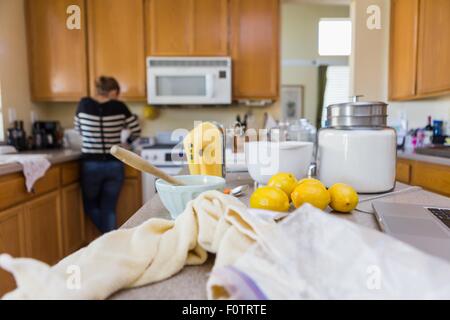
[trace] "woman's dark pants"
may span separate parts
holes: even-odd
[[[81,183],[83,197],[83,201],[85,213],[89,216],[101,232],[105,233],[116,229],[116,207],[121,188],[124,180],[124,166],[122,162],[115,160],[82,160]]]

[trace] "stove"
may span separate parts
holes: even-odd
[[[177,175],[183,170],[183,166],[187,164],[186,156],[181,143],[179,144],[157,144],[149,146],[143,146],[141,149],[141,156],[153,165],[170,175]],[[142,175],[142,186],[144,203],[150,200],[156,193],[155,183],[157,179],[152,175],[144,173]]]
[[[184,165],[187,163],[186,159],[186,155],[181,144],[154,144],[156,145],[142,147],[141,156],[152,164],[157,167],[170,167],[177,166],[179,167]]]

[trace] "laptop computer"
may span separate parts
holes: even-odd
[[[394,237],[428,253],[450,261],[450,208],[436,208],[438,207],[382,202],[373,202],[373,206],[377,220],[382,230],[386,233]]]

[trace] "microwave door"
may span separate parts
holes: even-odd
[[[177,72],[163,72],[157,73],[155,72],[151,78],[150,76],[150,97],[149,102],[153,104],[194,104],[207,103],[214,96],[214,79],[212,74]]]

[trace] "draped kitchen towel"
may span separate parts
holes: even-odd
[[[375,230],[367,228],[323,212],[309,205],[305,204],[276,225],[258,220],[252,220],[252,228],[256,230],[260,229],[258,225],[263,223],[264,232],[258,233],[258,242],[231,265],[215,269],[208,280],[207,291],[209,299],[450,299],[450,263],[439,258],[427,254],[394,238]]]
[[[215,266],[219,267],[231,264],[247,250],[257,240],[257,233],[251,227],[254,218],[246,212],[246,206],[235,198],[217,191],[207,191],[188,204],[184,212],[174,221],[152,218],[135,228],[113,231],[99,238],[86,247],[65,258],[53,267],[36,260],[25,258],[13,258],[8,255],[0,255],[0,266],[14,275],[18,288],[5,295],[3,299],[104,299],[120,289],[145,285],[168,278],[178,272],[186,265],[198,265],[206,262],[207,252],[216,253]]]
[[[14,163],[18,162],[22,165],[25,178],[26,186],[28,192],[31,192],[36,181],[45,175],[46,171],[48,170],[51,165],[49,161],[45,155],[3,155],[2,158],[6,163]]]
[[[5,295],[3,299],[104,299],[120,289],[139,286],[166,279],[179,271],[186,265],[198,265],[206,262],[207,252],[216,253],[216,259],[212,274],[207,285],[208,299],[383,299],[450,298],[450,264],[375,230],[371,230],[321,211],[307,204],[289,214],[279,223],[274,222],[284,215],[271,212],[249,209],[234,197],[215,191],[207,191],[189,203],[185,211],[174,221],[159,219],[150,219],[138,227],[110,232],[53,266],[31,259],[0,255],[0,266],[14,275],[19,288]]]

